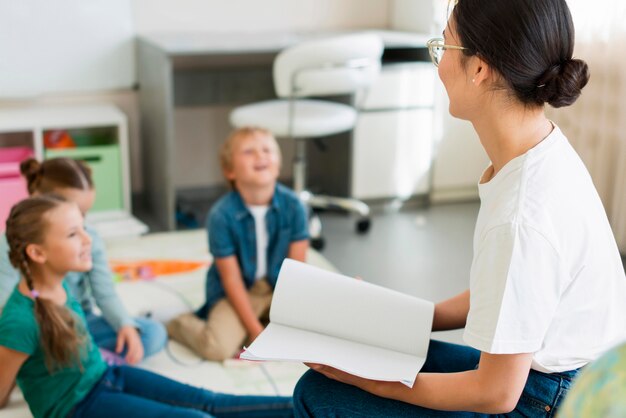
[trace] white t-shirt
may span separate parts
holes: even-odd
[[[265,216],[269,207],[265,204],[260,206],[247,206],[254,219],[255,223],[256,246],[257,262],[256,274],[255,275],[256,280],[264,278],[267,274],[267,258],[268,234]]]
[[[512,160],[487,183],[479,185],[481,204],[474,237],[474,254],[470,277],[470,309],[464,335],[465,342],[476,349],[494,354],[533,353],[532,369],[545,372],[557,372],[575,369],[588,363],[616,344],[626,339],[626,279],[617,246],[601,202],[586,168],[559,128],[555,127],[550,135],[528,152]]]

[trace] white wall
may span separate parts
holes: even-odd
[[[478,188],[477,184],[483,172],[489,164],[489,160],[471,123],[452,117],[448,112],[449,101],[443,87],[440,82],[436,89],[436,111],[437,115],[435,141],[436,139],[433,179],[433,188],[431,198],[434,202],[456,201],[463,200],[472,200],[478,198]]]
[[[0,0],[0,81],[0,99],[5,100],[19,99],[26,100],[45,94],[89,92],[132,87],[135,80],[134,55],[134,36],[130,0],[56,0],[52,1],[30,0]]]
[[[423,33],[436,33],[435,22],[434,18],[435,14],[435,5],[433,0],[392,0],[392,4],[390,8],[390,20],[391,26],[395,29],[406,31],[413,31]],[[442,0],[437,1],[442,2]]]
[[[132,0],[134,14],[135,28],[138,33],[181,30],[192,31],[202,30],[221,31],[255,31],[310,30],[345,28],[383,28],[387,26],[389,17],[389,0],[232,0],[228,1],[218,0]]]

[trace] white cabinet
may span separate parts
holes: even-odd
[[[470,122],[456,119],[449,115],[447,95],[440,80],[436,77],[433,82],[435,95],[434,102],[434,118],[433,134],[434,146],[433,171],[430,197],[432,201],[454,201],[478,198],[477,183],[483,170],[487,167],[489,161]],[[390,17],[390,26],[395,30],[411,31],[422,33],[430,33],[432,37],[441,37],[451,6],[449,2],[437,0],[391,0]]]
[[[58,157],[66,157],[84,161],[91,168],[96,194],[96,200],[88,219],[104,238],[125,235],[141,234],[147,231],[147,226],[130,216],[131,208],[128,157],[127,123],[126,116],[116,107],[108,105],[97,106],[38,106],[3,108],[0,112],[0,155],[14,149],[30,149],[36,158],[40,160]],[[10,192],[0,179],[0,193],[3,197],[3,204],[9,207],[24,197],[18,193]],[[11,171],[10,175],[14,180],[19,160],[3,162]],[[4,219],[0,220],[4,224]]]
[[[415,62],[383,66],[381,74],[365,98],[357,96],[357,102],[360,106],[360,113],[353,135],[351,196],[361,199],[371,199],[408,198],[414,195],[427,195],[430,189],[431,163],[433,152],[433,126],[435,69],[430,62]]]
[[[443,86],[439,83],[435,91],[435,98],[437,117],[436,128],[436,156],[434,160],[431,200],[435,202],[473,200],[478,198],[478,182],[482,173],[489,164],[489,160],[481,144],[477,134],[470,122],[455,118],[449,114],[449,101]]]

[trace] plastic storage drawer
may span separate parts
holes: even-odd
[[[32,156],[34,151],[27,147],[8,147],[0,149],[0,231],[5,231],[5,223],[11,208],[14,204],[28,196],[26,183],[20,172],[19,168],[20,162]]]
[[[121,163],[120,150],[118,145],[103,145],[101,146],[90,146],[62,149],[47,149],[45,152],[45,158],[66,157],[83,161],[91,167],[93,179],[96,190],[96,199],[92,211],[116,210],[124,208],[123,199]]]

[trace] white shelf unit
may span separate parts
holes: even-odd
[[[35,157],[40,160],[57,156],[64,156],[83,160],[92,167],[94,180],[97,193],[93,213],[87,218],[104,238],[141,234],[147,232],[147,226],[130,215],[132,210],[130,192],[127,119],[124,113],[113,105],[83,105],[79,106],[32,106],[0,108],[0,147],[15,146],[26,146],[33,149]],[[95,143],[86,145],[77,142],[75,147],[67,148],[46,148],[44,144],[44,134],[57,130],[64,130],[72,136],[87,133],[87,137],[105,133],[107,144]],[[2,186],[0,182],[0,194],[2,194]],[[100,191],[100,201],[97,199]],[[113,200],[107,197],[113,195]]]

